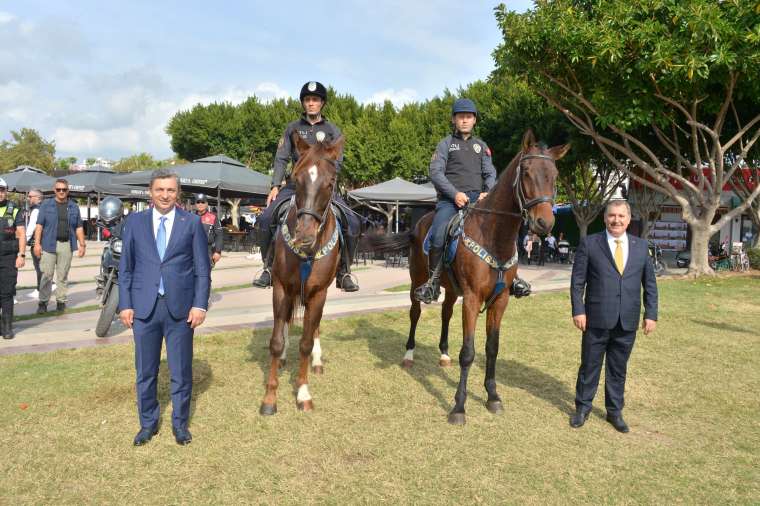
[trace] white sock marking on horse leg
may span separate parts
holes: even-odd
[[[288,341],[288,324],[285,324],[283,330],[283,350],[280,357],[279,356],[280,360],[285,360],[287,355]]]
[[[303,384],[298,388],[297,399],[298,402],[304,402],[312,399],[308,388],[308,384]]]
[[[314,340],[313,349],[311,354],[312,362],[312,366],[323,366],[321,356],[322,353],[321,350],[320,338],[315,338]]]
[[[451,360],[450,356],[446,354],[441,354],[440,360],[448,362],[452,361]]]
[[[404,356],[404,360],[414,361],[414,349],[410,349],[408,350],[407,350]]]

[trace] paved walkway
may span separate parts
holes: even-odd
[[[231,288],[212,295],[212,304],[205,323],[195,332],[200,335],[225,331],[272,325],[271,291],[253,288],[249,285],[254,275],[261,267],[259,256],[251,256],[244,253],[227,253],[212,273],[212,289]],[[47,351],[64,348],[74,348],[128,342],[132,339],[131,331],[122,326],[118,320],[114,321],[107,338],[96,338],[94,331],[99,309],[15,322],[16,338],[12,340],[0,340],[0,355]],[[409,307],[409,292],[387,292],[386,289],[410,283],[407,269],[385,267],[383,261],[355,268],[362,289],[357,293],[345,293],[330,287],[324,313],[327,319],[360,312],[379,311]],[[94,276],[98,273],[102,243],[88,243],[87,256],[74,259],[70,273],[69,308],[79,308],[96,305]],[[552,264],[542,267],[520,265],[520,275],[532,283],[534,291],[565,289],[569,286],[570,266]],[[33,314],[37,307],[37,300],[29,297],[36,279],[30,261],[20,274],[16,311],[17,316]],[[49,307],[55,307],[52,299]]]

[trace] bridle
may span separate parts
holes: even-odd
[[[312,216],[319,224],[317,231],[318,234],[322,229],[327,219],[329,212],[331,208],[329,200],[322,214],[318,213],[315,209],[306,207],[297,208],[296,213],[296,219],[297,219],[304,215]],[[317,163],[321,161],[326,161],[332,164],[336,168],[336,172],[330,193],[330,198],[331,200],[337,183],[337,162],[338,161],[323,157],[317,160]],[[293,197],[295,203],[295,194]]]
[[[516,170],[515,178],[513,183],[514,193],[518,204],[519,212],[494,210],[477,207],[473,203],[467,206],[469,211],[474,211],[484,213],[511,216],[527,219],[527,212],[532,208],[542,203],[549,203],[553,205],[556,198],[556,185],[553,196],[542,196],[526,201],[524,190],[521,179],[523,169],[523,161],[531,159],[543,159],[548,160],[556,167],[555,161],[553,157],[547,155],[537,154],[521,154]]]

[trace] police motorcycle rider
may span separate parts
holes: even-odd
[[[195,196],[195,213],[201,218],[201,222],[208,239],[209,256],[212,268],[220,259],[223,245],[223,230],[218,216],[209,210],[208,199],[205,194],[200,193]]]
[[[482,200],[496,183],[496,171],[492,162],[491,152],[486,143],[472,134],[478,118],[478,112],[474,102],[466,97],[455,100],[452,109],[453,133],[442,140],[438,145],[432,157],[429,168],[429,175],[438,195],[438,199],[432,224],[430,230],[430,249],[428,258],[429,280],[415,289],[414,296],[419,301],[428,304],[438,299],[440,292],[440,280],[447,225],[452,217],[469,203]],[[509,292],[517,298],[530,294],[530,286],[523,280],[516,277]]]
[[[296,132],[310,145],[323,141],[332,142],[342,135],[338,127],[326,120],[321,113],[327,99],[327,91],[323,84],[311,80],[302,86],[299,97],[304,111],[300,119],[288,124],[284,133],[279,141],[273,165],[272,187],[266,201],[267,206],[258,218],[256,223],[259,228],[259,243],[264,268],[259,277],[252,282],[255,287],[264,288],[271,286],[271,266],[274,253],[273,249],[276,213],[282,202],[290,200],[295,193],[295,184],[285,172],[289,160],[295,165],[298,159],[298,154],[291,140],[291,133]],[[350,271],[360,231],[360,223],[358,217],[347,206],[340,196],[335,192],[333,199],[340,209],[343,241],[340,264],[336,278],[336,286],[347,292],[358,291],[359,287]],[[336,164],[338,174],[342,167],[342,153]],[[284,180],[285,185],[280,187]]]
[[[17,205],[7,199],[7,183],[0,177],[0,310],[1,314],[0,323],[0,333],[4,339],[13,339],[15,335],[12,326],[13,322],[14,300],[16,289],[18,270],[25,265],[25,257],[26,239],[24,214]]]

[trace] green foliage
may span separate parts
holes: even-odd
[[[57,158],[54,165],[55,169],[60,170],[69,170],[69,167],[77,162],[77,157],[65,157],[63,158]]]
[[[11,141],[3,141],[0,144],[0,172],[6,172],[12,170],[21,165],[29,165],[46,171],[50,171],[54,168],[55,160],[55,145],[54,141],[48,141],[41,137],[36,130],[28,128],[23,128],[19,131],[11,131]]]
[[[747,251],[750,263],[750,266],[754,269],[760,269],[760,248],[752,248]]]
[[[154,159],[150,154],[144,152],[141,153],[122,158],[117,162],[112,167],[115,172],[130,172],[149,169],[157,168],[166,164],[166,161],[158,160]]]

